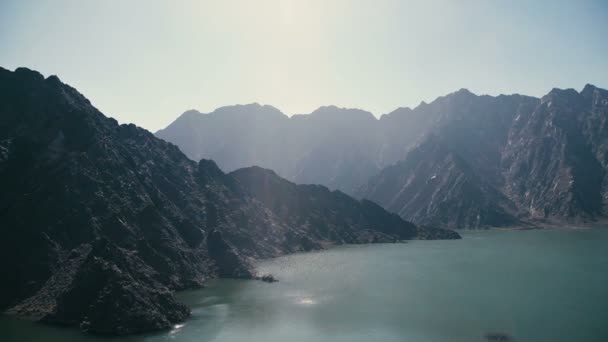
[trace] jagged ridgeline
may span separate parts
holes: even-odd
[[[400,108],[377,119],[368,112],[331,106],[321,108],[308,115],[287,116],[271,106],[251,105],[222,107],[208,115],[189,110],[156,135],[175,143],[192,157],[211,157],[227,170],[254,164],[273,169],[280,175],[294,182],[322,184],[361,198],[368,198],[406,219],[422,225],[435,225],[452,228],[474,228],[535,224],[568,224],[600,220],[607,217],[608,179],[608,91],[587,84],[582,91],[555,89],[542,98],[519,95],[479,96],[463,89],[412,109]]]
[[[86,98],[54,76],[46,78],[36,72],[21,67],[13,72],[0,68],[0,249],[0,266],[3,274],[0,307],[5,313],[31,317],[47,322],[74,325],[95,333],[124,334],[166,328],[188,316],[190,310],[174,298],[173,291],[202,285],[205,280],[216,276],[246,278],[253,277],[250,260],[321,248],[330,244],[398,241],[414,238],[459,238],[454,232],[419,228],[369,201],[359,201],[321,186],[296,186],[268,170],[249,168],[226,175],[211,160],[191,161],[175,146],[134,125],[121,125],[99,112]]]
[[[540,224],[563,225],[593,222],[607,218],[608,180],[608,91],[587,84],[582,91],[555,89],[540,99],[516,95],[495,97],[474,95],[468,92],[457,92],[426,106],[439,118],[421,142],[401,161],[381,171],[358,190],[358,195],[376,201],[388,209],[419,224],[429,224],[455,228]]]

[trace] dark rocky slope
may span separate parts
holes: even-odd
[[[5,312],[59,324],[76,325],[87,331],[98,333],[123,334],[166,328],[188,316],[189,309],[174,299],[173,290],[200,286],[207,279],[218,276],[249,278],[253,276],[247,260],[321,247],[326,243],[365,242],[427,236],[423,231],[414,232],[411,225],[371,204],[359,204],[363,211],[341,210],[338,214],[315,209],[302,212],[297,220],[252,195],[250,187],[243,186],[244,181],[225,174],[211,161],[192,162],[176,147],[133,125],[121,125],[96,110],[87,99],[54,76],[45,78],[37,72],[22,68],[12,72],[0,68],[0,235],[0,268],[4,276],[0,286],[0,309]],[[324,203],[337,208],[357,202],[345,196],[321,192]],[[277,177],[277,193],[290,192],[291,186]],[[305,223],[325,225],[339,235],[323,234],[323,229]],[[300,207],[294,207],[290,213],[297,214]]]
[[[118,125],[116,121],[105,117],[74,89],[60,82],[57,77],[44,78],[36,72],[19,68],[14,72],[0,70],[0,143],[4,149],[0,165],[0,219],[3,237],[0,242],[0,266],[4,275],[0,306],[12,313],[31,316],[47,321],[80,325],[91,332],[128,333],[166,327],[188,315],[188,309],[174,299],[171,290],[199,286],[222,266],[208,254],[206,234],[214,230],[236,235],[246,221],[252,230],[244,251],[251,255],[269,255],[267,247],[252,241],[254,233],[265,234],[268,220],[258,205],[244,199],[232,190],[230,181],[211,161],[191,162],[174,146],[156,138],[149,132],[131,125]],[[234,270],[234,276],[250,277],[247,272],[239,274],[239,268]]]
[[[326,187],[318,185],[297,185],[281,178],[273,171],[257,167],[250,167],[237,170],[230,174],[255,198],[259,200],[290,226],[296,228],[296,235],[290,237],[296,240],[302,240],[311,247],[315,247],[315,243],[337,243],[386,242],[392,242],[418,237],[418,228],[413,224],[405,221],[395,214],[391,214],[373,202],[366,200],[358,201],[337,190],[329,191]],[[437,238],[458,238],[452,231],[437,230]]]

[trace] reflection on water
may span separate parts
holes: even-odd
[[[314,299],[305,297],[300,297],[302,298],[297,298],[296,302],[297,304],[306,305],[311,305],[316,304],[316,301]]]
[[[417,342],[462,341],[484,341],[493,336],[510,336],[515,341],[606,341],[608,334],[608,292],[605,287],[608,282],[608,230],[553,230],[549,231],[494,231],[465,233],[463,241],[415,241],[411,243],[361,246],[344,246],[326,251],[293,255],[262,262],[258,266],[260,273],[271,273],[279,279],[279,283],[237,280],[212,280],[206,289],[180,293],[179,298],[191,306],[193,314],[189,320],[166,332],[110,340],[119,342],[196,341],[411,341]],[[100,338],[85,336],[72,329],[63,329],[4,318],[0,320],[0,341],[108,341]]]

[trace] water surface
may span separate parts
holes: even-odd
[[[526,231],[488,231],[464,233],[464,239],[455,241],[414,241],[403,244],[343,246],[320,252],[297,254],[261,262],[258,266],[260,273],[271,273],[281,281],[271,284],[256,281],[218,280],[210,282],[206,289],[181,293],[180,298],[192,307],[192,318],[170,331],[150,335],[111,339],[119,342],[202,341],[407,341],[426,342],[449,341],[483,341],[486,332],[502,332],[513,336],[515,341],[608,341],[608,229],[576,230],[559,229]],[[0,341],[109,341],[80,334],[76,330],[51,327],[2,317],[0,321]]]

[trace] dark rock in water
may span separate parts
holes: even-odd
[[[255,279],[260,280],[264,282],[272,283],[274,282],[278,282],[278,281],[273,275],[269,274],[264,274],[264,275],[256,277]]]
[[[22,68],[13,72],[0,68],[0,221],[0,270],[3,275],[0,294],[0,310],[6,313],[30,317],[50,323],[78,326],[91,333],[126,334],[168,328],[188,316],[189,310],[173,296],[175,290],[202,286],[205,280],[218,276],[253,278],[249,259],[271,257],[297,251],[319,249],[331,244],[369,242],[413,238],[417,236],[417,228],[369,201],[359,202],[341,193],[317,186],[298,187],[274,175],[266,179],[283,203],[273,200],[272,194],[257,191],[246,180],[264,177],[265,172],[242,171],[237,176],[224,174],[212,160],[191,161],[175,146],[134,125],[121,125],[101,113],[81,94],[55,77],[44,78],[37,72]]]
[[[448,229],[444,229],[431,227],[427,226],[423,226],[418,228],[418,239],[423,240],[436,240],[443,239],[448,240],[459,239],[463,238],[456,231]]]
[[[489,341],[506,342],[514,341],[514,339],[509,334],[501,332],[489,332],[485,334],[484,333],[484,338]]]

